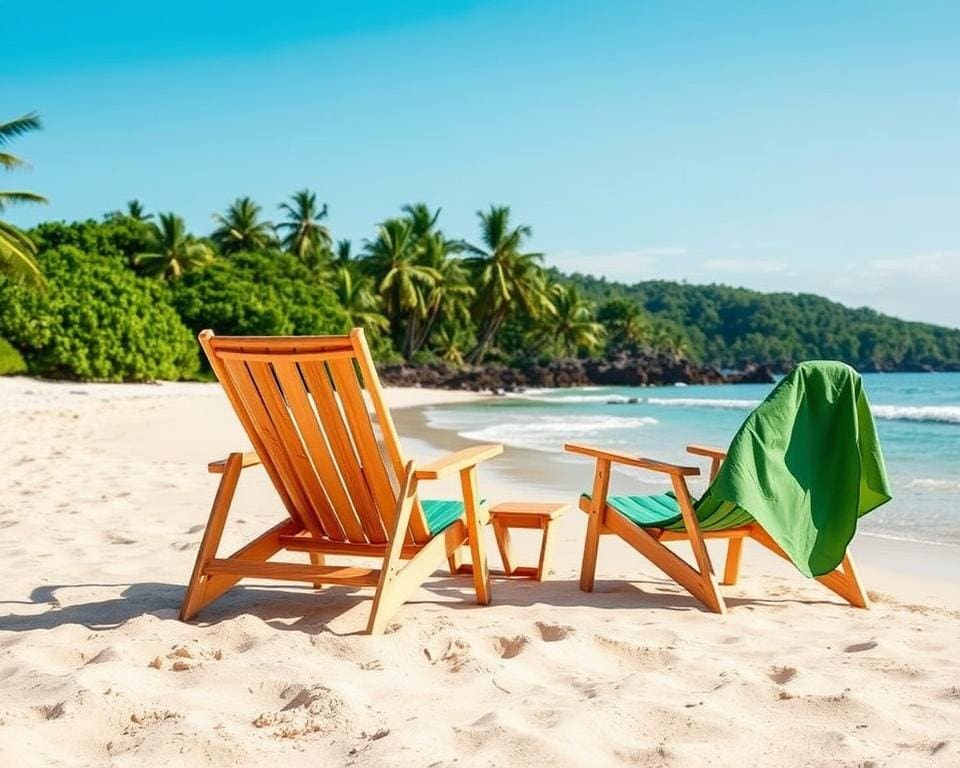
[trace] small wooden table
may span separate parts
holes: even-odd
[[[489,513],[503,564],[505,575],[530,578],[541,582],[548,572],[548,561],[551,539],[552,523],[560,517],[569,505],[564,503],[550,502],[543,503],[531,502],[503,502],[491,508]],[[543,531],[539,562],[536,567],[522,566],[515,565],[511,551],[510,528],[539,529]]]

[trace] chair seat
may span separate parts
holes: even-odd
[[[425,499],[421,501],[428,529],[431,535],[434,536],[446,529],[464,515],[465,509],[462,501],[454,500],[437,500]]]
[[[668,492],[663,494],[639,496],[609,496],[606,504],[640,527],[679,531],[684,530],[684,525],[678,502],[673,492]],[[731,503],[714,500],[708,495],[693,504],[702,530],[723,530],[738,527],[752,523],[753,519],[746,511]],[[589,500],[591,495],[584,493],[581,497]]]

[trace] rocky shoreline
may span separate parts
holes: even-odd
[[[387,386],[438,388],[482,392],[512,392],[541,387],[560,388],[588,386],[647,386],[691,384],[771,383],[775,380],[774,371],[768,366],[750,366],[739,372],[724,372],[715,367],[696,364],[684,358],[667,354],[622,354],[602,359],[558,359],[545,364],[533,362],[511,366],[500,364],[455,367],[444,363],[378,365],[378,371],[382,382]]]

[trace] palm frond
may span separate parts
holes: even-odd
[[[47,199],[43,196],[35,193],[22,191],[0,191],[0,211],[3,211],[7,206],[17,204],[40,203],[48,203]]]
[[[5,222],[0,222],[0,270],[10,275],[21,278],[34,285],[42,287],[46,285],[40,266],[36,260],[36,247],[27,235],[12,225]]]
[[[0,146],[4,145],[14,138],[36,130],[42,129],[42,122],[36,112],[32,112],[5,123],[0,123]]]

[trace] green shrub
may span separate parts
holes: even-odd
[[[23,358],[20,354],[6,339],[0,338],[0,376],[5,375],[14,375],[26,372],[27,368],[26,364]]]
[[[71,245],[40,252],[38,256],[49,286],[45,293],[0,277],[0,335],[10,339],[22,352],[30,373],[56,378],[119,381],[139,381],[157,379],[178,379],[194,375],[198,368],[198,346],[170,305],[168,288],[159,281],[139,279],[125,266],[121,258],[83,252]]]
[[[208,328],[225,335],[313,335],[346,333],[350,327],[349,318],[330,289],[325,286],[298,260],[287,254],[276,252],[262,253],[243,253],[217,260],[205,268],[187,273],[172,286],[173,303],[185,323],[195,332]]]
[[[150,242],[151,230],[149,223],[124,217],[100,222],[91,219],[69,223],[61,222],[44,222],[31,230],[30,234],[38,246],[38,251],[52,250],[64,246],[72,246],[87,254],[96,254],[105,258],[120,258],[126,264],[131,264],[134,256],[145,251]]]

